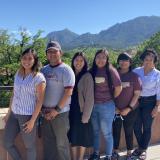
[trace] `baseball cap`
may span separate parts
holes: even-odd
[[[126,52],[124,52],[120,54],[119,55],[117,59],[117,63],[118,62],[121,60],[130,60],[131,62],[132,59],[130,55]]]
[[[51,41],[47,44],[46,51],[46,52],[50,49],[61,50],[61,48],[60,44],[56,41]]]

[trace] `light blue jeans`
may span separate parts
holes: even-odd
[[[104,136],[106,148],[105,147],[106,156],[111,156],[112,154],[113,144],[112,127],[112,123],[114,118],[115,112],[115,105],[113,101],[108,101],[110,102],[100,104],[96,104],[94,105],[91,117],[92,127],[93,125],[94,141],[94,150],[95,152],[99,152],[100,144],[100,132],[102,131],[103,136]]]

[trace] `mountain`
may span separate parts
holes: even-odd
[[[49,33],[47,36],[48,40],[52,39],[59,41],[62,45],[63,48],[67,48],[69,49],[77,47],[86,46],[92,46],[90,45],[105,47],[105,46],[109,46],[113,48],[124,48],[137,45],[137,44],[141,43],[152,36],[154,34],[159,31],[160,31],[160,17],[156,16],[142,16],[122,23],[118,23],[105,30],[101,31],[97,34],[86,33],[81,35],[74,33],[67,29],[61,31],[53,32]]]
[[[71,44],[70,43],[70,42],[78,37],[79,35],[67,29],[63,29],[65,30],[51,32],[47,35],[47,39],[50,41],[53,40],[57,40],[61,45],[62,43],[62,47],[64,47]]]

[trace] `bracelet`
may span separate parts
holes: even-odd
[[[133,106],[132,108],[129,104],[128,108],[132,109],[130,110],[133,111]]]
[[[54,108],[57,112],[61,112],[62,109],[61,109],[57,104],[55,108]]]

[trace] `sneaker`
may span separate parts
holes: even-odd
[[[94,152],[90,157],[88,160],[100,160],[100,155]]]
[[[139,156],[139,160],[146,160],[147,156],[147,155],[146,151],[142,151],[142,152]]]
[[[118,160],[120,156],[117,152],[113,152],[112,155],[111,159],[114,160]]]
[[[142,152],[142,150],[141,150],[137,148],[138,149],[135,149],[131,155],[134,157],[134,156],[137,157],[135,156],[140,156]]]

